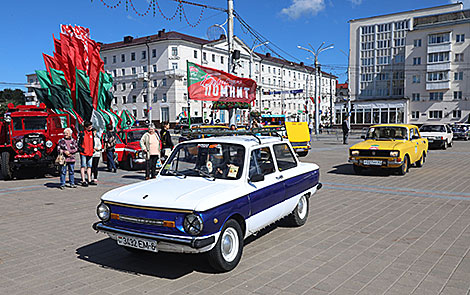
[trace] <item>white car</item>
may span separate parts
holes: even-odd
[[[97,209],[97,214],[101,221],[92,225],[95,230],[106,233],[120,245],[131,251],[138,252],[142,250],[153,251],[191,253],[208,252],[209,263],[218,271],[229,271],[237,265],[241,258],[244,239],[271,224],[285,217],[290,224],[300,226],[306,222],[309,210],[309,199],[322,186],[319,182],[319,168],[316,164],[299,162],[289,142],[275,137],[249,136],[235,136],[213,137],[188,141],[178,144],[155,179],[114,189],[104,194]]]
[[[446,124],[426,124],[421,126],[419,131],[422,137],[428,138],[429,147],[437,147],[445,149],[453,145],[453,133],[451,128]]]

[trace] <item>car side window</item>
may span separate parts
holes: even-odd
[[[251,152],[250,160],[249,173],[249,179],[254,175],[259,174],[267,175],[273,173],[274,173],[275,169],[272,155],[268,146],[263,148],[257,149]]]
[[[417,129],[415,128],[413,128],[414,132],[414,135],[418,137],[418,138],[422,138],[421,137]]]
[[[279,171],[283,171],[296,167],[297,165],[295,158],[287,144],[277,144],[273,146],[275,156]]]

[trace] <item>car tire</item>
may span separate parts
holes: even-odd
[[[354,165],[353,163],[353,169],[355,173],[355,174],[360,175],[362,174],[364,168],[358,165]]]
[[[304,157],[307,156],[308,152],[309,151],[305,151],[301,152],[299,152],[296,154],[300,157]]]
[[[6,151],[3,151],[1,155],[1,170],[2,176],[4,180],[8,180],[12,179],[13,174],[12,172],[10,160],[10,153]]]
[[[448,147],[447,139],[445,142],[444,140],[443,149],[444,150],[446,150]]]
[[[421,157],[416,163],[416,167],[422,168],[421,167],[424,165],[425,161],[425,153],[423,153]]]
[[[398,174],[400,175],[404,175],[408,172],[409,166],[409,158],[406,154],[404,158],[404,162],[398,169]]]
[[[127,159],[127,166],[128,170],[132,171],[135,168],[132,160],[133,160],[132,157],[129,156]]]
[[[238,264],[241,258],[243,250],[243,244],[244,244],[242,231],[240,226],[238,222],[233,219],[229,219],[225,224],[221,231],[217,242],[213,249],[208,252],[208,261],[211,266],[216,270],[222,272],[226,272],[231,270],[235,268]]]
[[[287,218],[290,225],[295,226],[301,226],[305,224],[307,220],[309,211],[309,200],[308,196],[305,194],[301,196],[297,205],[290,215],[289,214]]]
[[[453,145],[453,140],[451,140],[448,145],[450,147],[454,146]]]

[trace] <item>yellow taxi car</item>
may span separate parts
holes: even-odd
[[[382,124],[372,126],[367,130],[367,135],[362,137],[366,140],[350,147],[349,152],[349,162],[353,164],[353,167],[356,174],[360,174],[365,168],[390,168],[395,170],[401,175],[406,174],[412,164],[421,168],[425,161],[428,151],[428,140],[420,135],[418,127],[414,125],[400,124]]]

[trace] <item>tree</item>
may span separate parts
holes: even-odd
[[[3,89],[5,90],[0,90],[0,114],[3,114],[8,109],[7,104],[12,103],[16,105],[20,105],[25,104],[25,98],[24,93],[22,90],[18,89]]]

